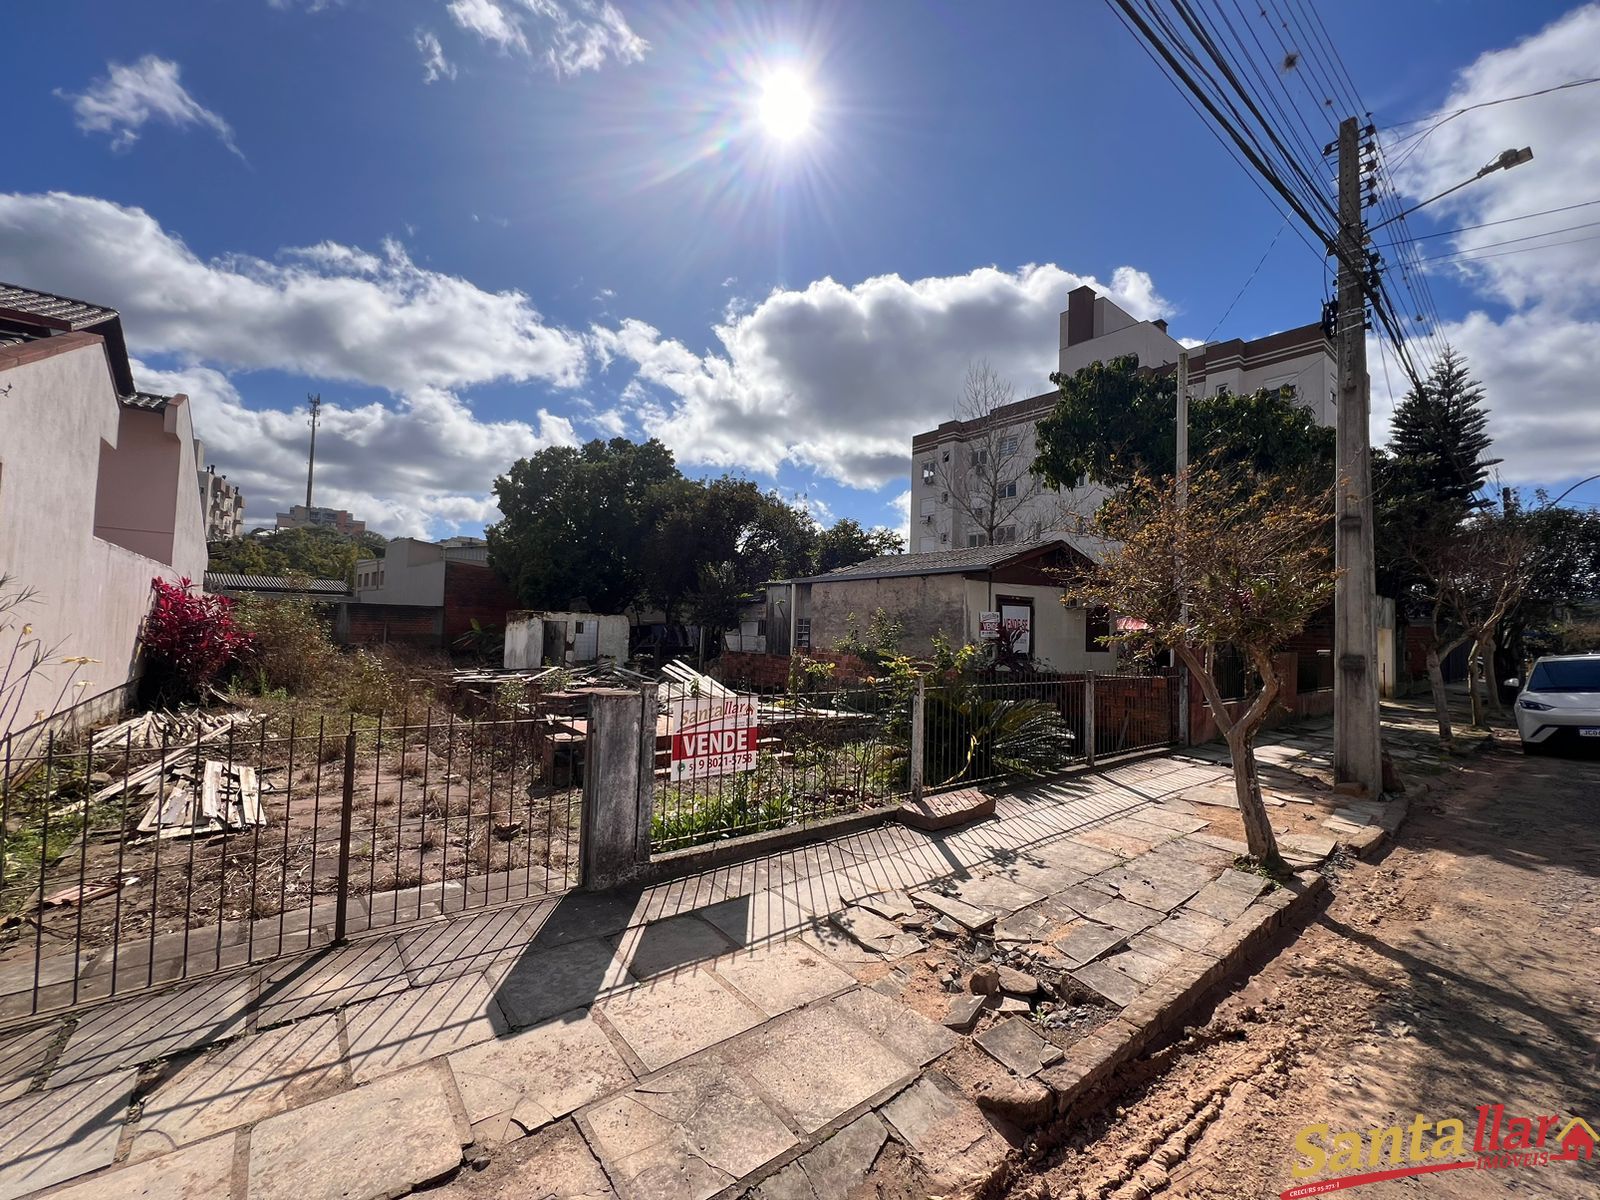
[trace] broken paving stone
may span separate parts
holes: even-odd
[[[992,1057],[1017,1075],[1030,1076],[1062,1057],[1062,1051],[1043,1037],[1028,1020],[1019,1016],[998,1022],[974,1038]]]
[[[852,904],[840,912],[832,914],[830,921],[864,948],[891,958],[896,958],[917,952],[924,948],[923,940],[901,930],[897,924],[860,906]]]
[[[1111,900],[1087,914],[1092,921],[1133,934],[1141,932],[1162,920],[1162,912],[1118,898]]]
[[[1125,944],[1129,935],[1125,932],[1092,922],[1086,922],[1054,946],[1056,950],[1069,967],[1074,968],[1090,963]]]
[[[1036,995],[1041,988],[1037,978],[1025,972],[1001,965],[996,968],[1000,990],[1015,995],[1025,997]]]
[[[945,936],[959,936],[965,933],[961,926],[946,916],[941,915],[929,926],[932,931]]]
[[[988,1002],[988,996],[979,994],[964,994],[951,997],[947,1013],[942,1023],[949,1029],[963,1033],[970,1031],[980,1013]]]
[[[976,907],[960,899],[931,890],[915,892],[914,899],[926,905],[971,932],[977,932],[991,928],[996,922],[996,914]]]
[[[902,922],[908,918],[914,918],[918,916],[915,906],[904,892],[893,890],[860,898],[855,901],[856,905],[891,921]]]
[[[1031,1012],[1032,1008],[1031,1002],[1022,998],[1010,995],[1001,995],[994,1005],[996,1011],[1002,1014],[1019,1014]]]
[[[954,1085],[937,1072],[927,1073],[882,1108],[882,1115],[906,1143],[927,1176],[926,1184],[932,1194],[953,1194],[979,1179],[986,1179],[1005,1160],[1010,1148],[976,1106],[959,1093]]]
[[[1053,1110],[1054,1092],[1036,1079],[1006,1075],[998,1078],[981,1080],[970,1090],[973,1098],[981,1109],[995,1114],[1023,1128],[1035,1127],[1049,1118]]]
[[[1148,931],[1164,941],[1176,946],[1191,950],[1203,950],[1225,927],[1225,922],[1189,908],[1181,908],[1168,919]]]
[[[870,1111],[766,1180],[750,1193],[752,1200],[828,1200],[853,1194],[872,1167],[888,1136],[888,1127],[876,1113]]]
[[[1119,971],[1107,961],[1098,961],[1072,971],[1073,978],[1090,988],[1110,1002],[1120,1007],[1126,1007],[1136,999],[1142,986],[1133,979]]]
[[[1244,872],[1226,871],[1218,880],[1208,885],[1186,903],[1187,909],[1227,922],[1236,919],[1268,885],[1268,881],[1260,876],[1246,876]],[[1229,876],[1253,880],[1253,884],[1230,881]]]

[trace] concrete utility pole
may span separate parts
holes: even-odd
[[[1187,349],[1180,349],[1178,356],[1176,382],[1176,452],[1175,456],[1178,504],[1180,511],[1186,509],[1188,497],[1189,429],[1189,357]],[[1178,670],[1179,701],[1177,706],[1178,740],[1180,745],[1189,745],[1189,675],[1187,666],[1180,660],[1176,663]],[[1186,624],[1188,617],[1188,605],[1185,598],[1180,609],[1180,620]]]
[[[1339,133],[1338,358],[1337,464],[1335,541],[1336,565],[1341,571],[1335,587],[1334,661],[1335,665],[1334,775],[1336,783],[1360,784],[1375,799],[1382,791],[1382,753],[1379,710],[1374,549],[1369,427],[1370,395],[1366,362],[1365,294],[1362,269],[1366,260],[1359,125],[1353,116],[1342,122]]]
[[[310,414],[310,427],[311,431],[308,461],[308,472],[305,504],[308,509],[312,507],[312,497],[315,455],[315,439],[322,403],[320,394],[308,394],[308,403]]]

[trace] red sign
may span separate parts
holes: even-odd
[[[671,777],[676,780],[701,778],[755,769],[760,735],[757,723],[758,703],[755,696],[731,695],[716,698],[700,697],[674,702],[669,709],[669,726],[671,730]]]

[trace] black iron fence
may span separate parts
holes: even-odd
[[[487,705],[476,717],[438,709],[310,723],[234,717],[199,727],[192,741],[87,738],[73,746],[51,737],[30,756],[9,755],[0,778],[0,1022],[306,950],[370,929],[564,890],[578,884],[585,707],[534,698]]]

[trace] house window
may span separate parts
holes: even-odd
[[[981,533],[973,533],[968,535],[967,546],[970,548],[982,547],[987,545],[987,539],[985,534]]]
[[[922,464],[922,478],[925,485],[931,485],[935,480],[935,475],[936,471],[935,464],[931,461],[927,461]]]
[[[1109,610],[1103,607],[1092,607],[1087,610],[1085,622],[1085,651],[1089,653],[1104,653],[1110,650],[1109,639],[1111,632],[1111,616]]]
[[[1015,524],[998,526],[994,531],[993,544],[998,545],[1009,545],[1017,542],[1017,528]]]
[[[1219,396],[1226,396],[1231,395],[1231,390],[1226,383],[1217,383],[1214,395]]]
[[[807,650],[811,649],[811,620],[807,618],[795,618],[795,635],[796,649]]]
[[[1018,483],[1014,480],[1000,486],[997,494],[999,499],[1015,499],[1018,493]]]

